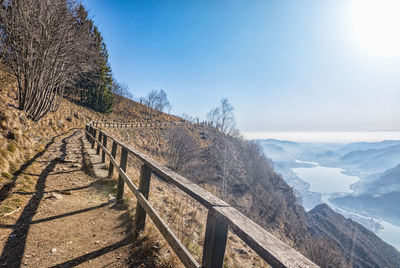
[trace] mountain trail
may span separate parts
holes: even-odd
[[[113,202],[111,187],[103,180],[94,179],[82,171],[82,138],[84,134],[82,130],[74,130],[62,135],[54,137],[42,153],[28,163],[20,173],[36,177],[34,191],[28,192],[19,192],[15,189],[8,189],[7,195],[3,196],[2,201],[19,196],[24,197],[26,201],[24,205],[10,217],[6,224],[0,224],[0,267],[69,267],[73,266],[88,267],[119,267],[128,266],[133,246],[129,232],[131,228],[128,208],[123,205]],[[28,165],[36,165],[34,175]]]

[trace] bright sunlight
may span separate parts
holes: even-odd
[[[354,0],[351,6],[349,14],[350,19],[351,33],[358,45],[365,51],[376,57],[387,59],[391,59],[400,58],[400,1],[396,0]]]

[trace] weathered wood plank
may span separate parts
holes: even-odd
[[[223,265],[226,246],[227,241],[228,227],[225,221],[219,218],[217,218],[209,212],[207,218],[206,230],[205,235],[203,251],[202,266],[205,268],[222,267]]]
[[[139,190],[143,195],[147,200],[148,198],[150,186],[151,174],[152,170],[145,164],[143,164],[141,168],[140,178],[139,185]],[[133,234],[135,241],[138,236],[140,232],[144,229],[145,225],[146,216],[146,212],[139,202],[137,202],[135,219],[134,230]]]
[[[95,139],[96,135],[96,131],[97,131],[93,126],[92,129],[92,136],[93,134],[92,139],[92,149],[94,149],[95,145],[96,137]]]
[[[110,158],[110,160],[108,176],[110,178],[112,177],[114,168],[114,163],[113,165],[112,160],[113,159],[115,159],[117,150],[117,143],[113,140],[112,146],[112,150],[111,154],[112,158],[111,160]],[[106,151],[104,150],[103,150],[104,152]]]
[[[126,172],[127,160],[128,156],[128,152],[125,147],[122,147],[121,150],[122,151],[121,154],[120,163],[119,167],[124,171]],[[117,199],[118,201],[122,200],[123,195],[124,191],[124,181],[120,174],[118,181],[117,195]]]
[[[102,143],[105,148],[107,147],[107,136],[103,134],[103,143]],[[106,155],[104,150],[102,150],[102,163],[105,163],[105,155]]]
[[[246,217],[234,208],[232,207],[214,207],[211,211],[215,216],[225,220],[230,226],[234,233],[239,236],[242,240],[254,250],[269,264],[275,267],[319,267],[291,247],[287,245],[267,231]]]
[[[100,141],[101,144],[102,137],[102,133],[103,134],[101,130],[99,130],[99,134],[98,141]],[[98,143],[97,148],[96,154],[99,155],[100,153],[100,144],[99,145]]]

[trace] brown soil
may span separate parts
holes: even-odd
[[[57,137],[44,153],[30,164],[36,168],[27,168],[23,172],[37,178],[35,188],[30,192],[11,192],[7,198],[14,198],[19,195],[25,204],[18,210],[3,218],[0,231],[0,267],[17,267],[21,266],[36,267],[68,267],[78,265],[85,267],[120,267],[127,266],[132,253],[139,242],[132,244],[129,234],[131,220],[128,208],[108,201],[112,188],[108,185],[85,174],[81,169],[82,157],[82,144],[80,138],[84,133],[80,130],[76,130]]]

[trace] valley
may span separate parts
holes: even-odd
[[[275,139],[266,140],[258,140],[266,155],[273,161],[275,170],[281,174],[288,184],[294,188],[299,201],[308,212],[321,203],[325,203],[335,211],[363,225],[376,234],[382,239],[400,250],[400,213],[397,205],[400,198],[400,140],[386,140],[382,141],[345,143],[324,141],[319,143],[283,141]]]

